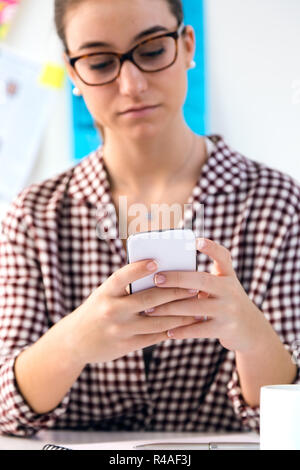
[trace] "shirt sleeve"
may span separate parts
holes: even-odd
[[[33,230],[30,226],[30,218],[24,214],[18,203],[14,201],[2,223],[0,239],[0,433],[21,436],[31,436],[41,429],[53,427],[56,419],[66,410],[69,399],[67,394],[56,409],[46,414],[36,414],[25,400],[18,387],[15,377],[14,368],[15,360],[20,353],[38,340],[48,329],[48,321],[43,282]]]
[[[295,379],[293,383],[297,384],[300,383],[300,224],[299,215],[297,214],[293,217],[293,222],[287,231],[286,235],[282,241],[267,290],[260,309],[272,326],[278,335],[284,346],[290,353],[292,362],[297,365],[297,371]],[[244,425],[252,430],[259,431],[259,426],[260,410],[259,406],[251,408],[244,400],[241,391],[237,370],[235,369],[233,373],[232,378],[228,385],[228,395],[232,402],[235,412],[241,419]]]

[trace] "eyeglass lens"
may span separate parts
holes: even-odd
[[[135,63],[139,66],[141,70],[151,72],[158,71],[171,65],[175,58],[176,52],[176,41],[171,37],[164,37],[160,38],[155,38],[141,45],[136,49],[134,50],[133,57]],[[77,72],[86,83],[99,85],[114,80],[118,75],[120,67],[120,62],[117,56],[110,54],[99,54],[85,57],[78,60],[75,65]]]

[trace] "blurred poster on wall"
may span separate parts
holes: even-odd
[[[72,155],[72,159],[79,160],[97,148],[101,143],[101,138],[99,133],[94,124],[94,121],[86,106],[82,96],[77,97],[73,95],[72,91],[74,87],[69,80],[69,86],[70,88],[72,108],[71,113],[71,123]]]
[[[205,55],[205,17],[204,0],[183,0],[184,13],[186,25],[190,25],[195,29],[196,43],[196,49],[194,59],[196,63],[195,69],[190,70],[188,74],[188,93],[184,108],[184,114],[186,122],[194,132],[200,135],[204,135],[206,131],[206,78]]]
[[[54,101],[53,96],[54,85],[58,85],[58,70],[48,64],[44,65],[21,56],[5,47],[0,47],[0,169],[0,201],[11,201],[26,184],[37,155],[43,133],[50,115]]]
[[[7,34],[8,31],[13,18],[16,12],[18,6],[21,0],[0,0],[0,40],[4,39]]]
[[[193,26],[196,36],[196,50],[195,57],[196,67],[188,72],[189,85],[187,98],[184,107],[184,116],[187,123],[194,132],[200,135],[205,134],[206,109],[205,88],[205,52],[204,11],[203,0],[183,0],[185,19],[185,24]],[[72,150],[72,158],[76,160],[80,160],[98,147],[101,143],[101,136],[94,124],[93,119],[86,106],[82,96],[74,96],[72,93],[73,86],[70,81],[70,86],[72,126],[71,130]]]

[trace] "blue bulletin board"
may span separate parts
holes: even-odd
[[[200,135],[204,135],[206,129],[205,124],[206,110],[205,87],[205,50],[204,17],[203,0],[183,0],[185,19],[185,23],[193,26],[196,36],[196,51],[195,56],[196,68],[189,71],[188,74],[189,86],[187,98],[184,107],[184,116],[187,123],[194,132]],[[71,99],[71,109],[72,117],[71,121],[72,159],[80,160],[98,147],[101,143],[101,139],[99,133],[94,125],[93,119],[88,110],[82,97],[73,96],[72,90],[73,86],[69,79],[69,84]]]

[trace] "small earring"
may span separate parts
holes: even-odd
[[[78,96],[77,97],[81,95],[81,94],[80,90],[76,87],[74,87],[72,92],[74,96]]]
[[[190,68],[192,69],[196,68],[196,64],[197,65],[195,61],[193,59],[190,63]]]

